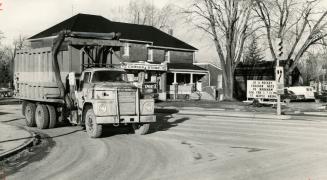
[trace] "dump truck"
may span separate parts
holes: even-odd
[[[31,40],[31,48],[23,50],[17,52],[14,63],[14,96],[22,101],[22,112],[25,117],[27,126],[31,127],[35,126],[41,129],[54,128],[58,123],[68,120],[70,124],[84,126],[89,136],[93,138],[101,137],[103,126],[107,125],[120,126],[129,126],[135,134],[147,134],[150,124],[156,121],[156,117],[154,114],[154,100],[150,98],[144,99],[141,98],[139,89],[127,80],[126,72],[118,65],[116,67],[112,60],[120,58],[119,54],[122,44],[118,41],[119,33],[105,33],[73,32],[61,31],[59,34],[53,37]]]

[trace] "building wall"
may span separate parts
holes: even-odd
[[[160,63],[164,62],[165,60],[165,50],[159,49],[153,49],[153,62]]]
[[[196,64],[196,65],[201,67],[209,71],[210,75],[210,80],[209,78],[209,74],[208,77],[205,79],[204,79],[206,82],[207,86],[209,86],[209,80],[210,82],[210,86],[214,86],[218,89],[221,89],[222,87],[222,70],[210,64]]]
[[[131,62],[146,61],[147,59],[147,49],[146,44],[132,43],[128,43],[129,45],[129,55],[127,56],[124,55],[124,47],[121,47],[121,53],[123,56],[124,60],[126,60],[126,62]]]
[[[165,61],[166,60],[165,53],[167,51],[169,51],[170,62],[173,63],[193,63],[194,53],[194,52],[179,51],[175,50],[171,50],[159,49],[151,48],[153,52],[153,62],[157,63],[161,63]],[[129,56],[124,56],[124,47],[121,48],[121,54],[123,54],[123,58],[128,62],[147,61],[148,59],[148,52],[149,48],[146,46],[149,44],[141,43],[135,43],[129,42],[128,41],[129,47]],[[123,43],[125,44],[128,42]]]
[[[177,51],[170,51],[170,62],[173,63],[193,63],[193,61],[194,55],[193,57],[194,52]]]

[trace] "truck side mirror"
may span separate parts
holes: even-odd
[[[83,88],[84,81],[82,80],[80,80],[79,90],[80,92]]]

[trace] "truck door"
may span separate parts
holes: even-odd
[[[80,81],[79,90],[78,88],[77,97],[78,105],[79,105],[81,109],[83,105],[85,100],[87,97],[87,90],[89,89],[91,76],[91,72],[86,72],[82,74]]]

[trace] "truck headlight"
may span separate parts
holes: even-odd
[[[97,102],[95,108],[95,112],[97,116],[110,116],[118,114],[117,113],[117,109],[115,108],[117,108],[114,100],[107,100],[105,101]]]
[[[141,111],[142,116],[143,115],[148,114],[146,115],[153,114],[154,112],[154,103],[153,99],[149,100],[151,99],[147,99],[145,100],[141,100],[140,103],[141,107],[140,105],[141,109],[140,107]]]
[[[98,112],[102,114],[105,113],[106,113],[107,109],[107,105],[103,103],[102,103],[98,105]]]

